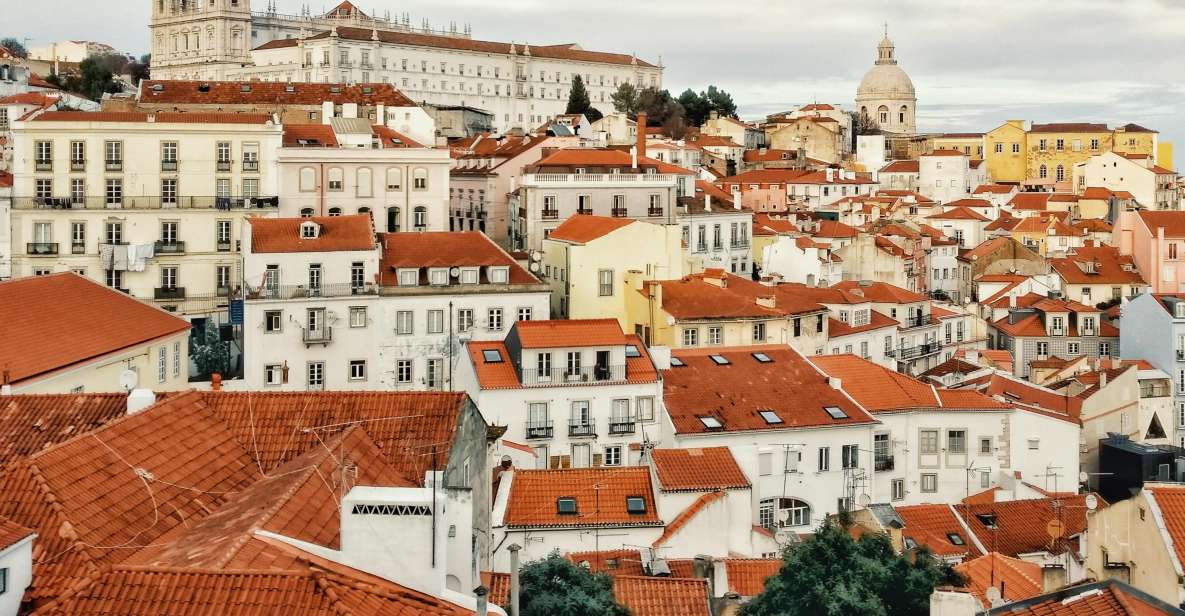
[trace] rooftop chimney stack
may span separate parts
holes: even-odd
[[[647,156],[646,144],[647,134],[646,127],[647,119],[647,114],[643,113],[638,113],[636,123],[636,144],[638,161],[643,159]]]
[[[837,390],[842,390],[842,379],[835,377],[828,377],[828,383],[831,388]]]
[[[155,395],[153,390],[137,388],[129,392],[127,400],[127,415],[133,415],[152,406],[155,402]]]

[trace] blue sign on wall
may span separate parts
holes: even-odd
[[[244,321],[244,303],[242,299],[231,299],[229,305],[230,323],[237,325],[242,325]]]

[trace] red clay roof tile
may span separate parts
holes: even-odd
[[[616,576],[614,580],[614,594],[617,601],[629,609],[632,616],[711,616],[706,580],[670,577],[628,576]]]
[[[382,252],[379,275],[379,285],[394,286],[398,284],[396,272],[399,268],[470,267],[505,266],[509,268],[509,284],[539,284],[539,280],[525,269],[510,255],[483,233],[475,231],[451,232],[384,233],[378,236]],[[429,284],[426,268],[421,274],[421,284]],[[489,282],[487,273],[482,271],[480,280],[485,283]]]
[[[1086,494],[1050,498],[1030,499],[973,504],[959,504],[954,506],[959,515],[985,547],[1008,556],[1040,552],[1063,553],[1068,549],[1075,549],[1076,542],[1070,539],[1086,531],[1087,522],[1087,509],[1084,503]],[[1064,536],[1058,541],[1052,540],[1047,532],[1048,521],[1060,518],[1064,524]],[[1106,503],[1100,499],[1100,505],[1105,507]]]
[[[366,251],[375,249],[375,237],[370,217],[365,214],[344,216],[297,218],[250,218],[252,251],[256,253]],[[320,226],[318,237],[309,239],[302,237],[301,228],[305,222],[312,222]]]
[[[968,582],[966,586],[984,608],[992,607],[986,597],[987,589],[993,587],[1000,591],[1000,595],[1007,603],[1025,599],[1039,595],[1043,590],[1041,565],[993,552],[986,555],[963,562],[955,566],[955,570],[964,576]]]
[[[174,80],[146,80],[141,82],[138,100],[143,103],[207,105],[287,105],[318,106],[327,101],[335,104],[354,103],[370,106],[382,104],[392,107],[415,107],[415,103],[392,85],[383,83],[341,84],[306,82],[261,82]],[[244,93],[243,86],[249,86],[250,91]]]
[[[688,491],[708,491],[751,487],[749,480],[740,468],[728,447],[709,447],[707,448],[654,449],[651,453],[660,489],[665,492]]]
[[[558,527],[563,528],[635,526],[662,526],[655,505],[649,469],[645,467],[601,467],[557,470],[514,470],[504,522],[508,528]],[[576,514],[558,514],[557,500],[561,498],[573,498],[576,502]],[[627,508],[627,497],[642,497],[645,505],[644,513],[628,513]]]
[[[577,244],[584,244],[600,238],[635,222],[634,219],[606,217],[590,215],[576,215],[569,218],[551,232],[547,239],[571,242]]]
[[[942,557],[967,556],[975,557],[982,554],[976,546],[950,505],[944,504],[924,504],[894,508],[904,523],[903,537],[911,540],[920,547],[926,547],[936,555]],[[952,541],[952,535],[956,535],[961,544]]]
[[[736,593],[743,597],[752,597],[760,594],[764,589],[766,580],[779,572],[783,563],[782,559],[734,558],[728,558],[723,561],[728,581],[728,590]]]
[[[97,428],[108,422],[125,415],[127,411],[127,394],[121,393],[98,393],[19,395],[0,396],[0,468],[14,461],[34,454],[46,448]]]
[[[984,410],[1005,410],[1009,407],[977,392],[939,389],[906,375],[894,371],[867,360],[851,355],[814,356],[811,361],[827,374],[841,379],[845,391],[867,410],[874,413],[919,409],[928,409],[948,411]]]

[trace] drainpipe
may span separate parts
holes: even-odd
[[[523,548],[517,544],[512,544],[507,548],[510,553],[510,586],[509,590],[511,607],[510,612],[510,616],[520,616],[519,603],[520,588],[519,571],[519,551]]]
[[[477,616],[488,616],[488,601],[487,597],[488,593],[488,589],[484,586],[479,586],[475,589],[476,601],[476,612]]]

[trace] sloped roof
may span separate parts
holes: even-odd
[[[854,326],[834,318],[829,318],[828,331],[828,336],[832,339],[848,335],[870,331],[889,327],[896,328],[900,325],[896,320],[888,316],[872,310],[870,314],[868,322],[862,325]]]
[[[853,227],[839,221],[829,220],[819,220],[818,228],[810,235],[820,238],[855,238],[858,234],[857,230]]]
[[[551,232],[547,239],[565,241],[577,244],[585,244],[605,236],[619,229],[636,222],[634,219],[597,216],[591,215],[575,215],[567,219]]]
[[[508,284],[539,284],[539,280],[485,234],[478,231],[456,231],[450,232],[386,233],[378,235],[382,252],[378,281],[380,285],[397,286],[396,271],[401,268],[436,268],[506,266],[509,270]],[[489,283],[487,272],[481,271],[479,281]],[[421,273],[422,283],[429,284],[428,272]]]
[[[984,546],[990,546],[992,550],[1008,556],[1040,552],[1063,553],[1077,544],[1069,539],[1085,532],[1087,525],[1087,509],[1084,503],[1085,493],[1048,498],[1029,499],[973,504],[959,504],[954,506],[963,520]],[[1047,532],[1048,521],[1059,518],[1064,524],[1064,534],[1062,539],[1054,541]],[[994,528],[990,528],[986,522],[994,519]],[[1105,507],[1106,503],[1099,498],[1100,507]]]
[[[511,486],[504,520],[507,528],[533,528],[544,527],[567,528],[628,526],[661,526],[662,522],[656,511],[649,469],[645,467],[600,467],[590,468],[550,470],[515,470]],[[575,498],[577,510],[575,514],[558,514],[557,500],[561,498]],[[627,512],[627,497],[643,497],[646,512],[633,514]]]
[[[653,542],[652,547],[657,548],[662,546],[695,518],[702,510],[726,497],[724,490],[705,491],[693,501],[666,525],[661,535]]]
[[[860,281],[848,280],[836,283],[831,287],[852,293],[860,294],[871,301],[882,303],[911,303],[927,301],[925,296],[891,284],[878,281],[874,281],[869,284],[861,284]]]
[[[665,404],[677,434],[703,434],[722,431],[772,430],[871,423],[875,420],[840,391],[832,388],[823,374],[794,349],[773,345],[748,347],[676,349],[671,354],[683,363],[663,372]],[[721,428],[709,428],[700,418],[713,417],[721,424]],[[845,416],[833,419],[825,407],[839,408]],[[761,411],[772,411],[780,421],[770,421],[762,416]],[[724,357],[729,363],[721,366],[711,356]],[[762,353],[772,361],[761,362],[753,353]]]
[[[1137,213],[1155,238],[1158,229],[1163,227],[1165,231],[1165,237],[1180,238],[1185,237],[1185,211],[1159,211],[1141,210]]]
[[[284,124],[283,147],[336,147],[338,143],[333,127],[328,124],[300,124],[289,123]]]
[[[140,85],[138,100],[145,103],[227,105],[289,105],[318,106],[327,101],[335,104],[352,103],[369,106],[381,104],[393,107],[413,107],[418,105],[392,85],[384,83],[339,84],[308,82],[275,82],[253,81],[247,83],[234,81],[170,80],[144,80]],[[244,92],[244,86],[249,86],[249,91]]]
[[[711,616],[708,594],[707,581],[702,579],[640,576],[615,576],[614,581],[614,593],[616,601],[629,609],[632,616]]]
[[[979,410],[1005,410],[1010,407],[975,392],[935,388],[916,379],[850,354],[815,356],[812,360],[825,374],[842,379],[843,389],[865,408],[874,413],[922,409],[952,411]]]
[[[630,169],[634,167],[634,160],[630,152],[616,149],[581,148],[562,148],[545,156],[529,167],[537,171],[551,167],[569,167]],[[694,175],[694,172],[685,168],[644,156],[639,156],[636,161],[639,172],[651,169],[661,174]]]
[[[661,287],[662,293],[660,308],[676,319],[727,319],[757,317],[774,317],[821,312],[824,307],[790,287],[771,287],[731,274],[723,274],[718,277],[705,272],[686,276],[677,280],[647,281],[641,291],[644,295],[653,284]],[[758,303],[759,298],[774,298],[772,307]],[[723,280],[723,287],[708,280]]]
[[[532,349],[557,348],[575,346],[607,346],[622,345],[626,343],[625,335],[616,319],[582,319],[580,320],[543,320],[517,321],[514,326],[521,348]]]
[[[127,411],[127,393],[99,393],[12,395],[0,397],[0,468],[11,462],[34,454],[46,448],[97,428],[110,421],[124,416]]]
[[[904,523],[902,536],[915,542],[919,547],[924,546],[936,555],[942,557],[968,556],[975,557],[982,554],[959,520],[949,504],[924,504],[911,506],[895,507],[895,511]],[[951,535],[957,535],[962,545],[952,542]]]
[[[1,553],[34,533],[34,531],[30,529],[15,523],[5,518],[0,517],[0,553]]]
[[[1162,484],[1144,485],[1143,491],[1146,496],[1154,502],[1159,511],[1167,534],[1172,541],[1172,549],[1178,562],[1185,564],[1185,486]]]
[[[651,454],[660,489],[665,492],[688,491],[707,491],[742,488],[750,488],[751,484],[737,463],[728,447],[709,447],[705,448],[653,449]]]
[[[963,562],[953,568],[967,579],[967,587],[984,608],[992,607],[986,597],[986,590],[993,587],[1000,591],[1000,596],[1007,602],[1022,600],[1041,594],[1043,587],[1041,566],[1035,563],[1025,561],[995,552]]]
[[[370,217],[363,214],[342,216],[299,218],[250,218],[252,251],[258,253],[330,252],[349,251],[367,251],[375,249],[375,237]],[[320,226],[318,236],[314,238],[302,238],[300,226],[310,221]]]
[[[902,160],[898,161],[892,161],[880,169],[879,173],[919,173],[920,169],[919,161],[915,160]]]
[[[1001,606],[982,612],[988,616],[1180,616],[1185,612],[1116,579],[1110,579],[1105,581],[1078,585]]]
[[[139,346],[161,338],[185,332],[190,328],[189,322],[76,274],[65,272],[50,275],[13,279],[0,283],[0,340],[0,371],[6,372],[9,382],[16,383],[100,358],[111,353]],[[118,383],[112,382],[107,387],[112,390],[118,389]]]
[[[1044,124],[1032,123],[1029,132],[1032,133],[1073,133],[1082,132],[1086,133],[1101,132],[1111,132],[1106,124],[1096,123],[1076,122],[1078,123],[1048,123]]]
[[[478,381],[482,389],[509,389],[523,387],[504,341],[472,341],[465,346],[473,363]],[[651,383],[658,380],[658,374],[645,346],[635,334],[623,337],[621,344],[632,344],[639,352],[638,357],[626,357],[626,383]],[[486,361],[484,355],[485,351],[496,351],[499,355],[499,361],[495,362]],[[579,331],[574,329],[568,332],[579,340]],[[568,346],[586,346],[583,341]]]
[[[642,559],[639,547],[596,551],[569,552],[564,556],[576,565],[587,566],[588,570],[595,573],[604,573],[611,576],[630,575],[645,575],[642,565]],[[695,577],[693,568],[694,564],[693,559],[667,559],[667,563],[671,571],[671,578],[690,578]]]
[[[1067,284],[1116,284],[1143,285],[1147,284],[1140,274],[1131,255],[1120,255],[1118,249],[1112,246],[1085,246],[1072,249],[1064,258],[1053,258],[1049,260],[1050,265],[1062,278]]]
[[[947,210],[941,213],[928,216],[929,219],[946,220],[971,220],[983,222],[991,220],[983,215],[965,206],[960,205]]]
[[[768,578],[777,574],[780,570],[783,563],[782,559],[738,558],[728,558],[723,560],[728,582],[728,590],[736,593],[743,597],[751,597],[761,594]]]

